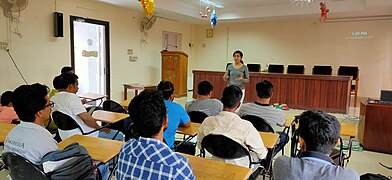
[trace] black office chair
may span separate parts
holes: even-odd
[[[351,76],[352,76],[352,81],[356,82],[355,83],[351,83],[351,89],[350,94],[353,95],[354,95],[354,107],[356,107],[357,101],[358,88],[359,80],[359,70],[358,66],[339,66],[338,73],[338,75]]]
[[[261,68],[261,65],[259,64],[247,64],[247,65],[249,72],[260,72]]]
[[[252,115],[246,115],[242,117],[241,118],[250,122],[251,122],[254,127],[260,132],[268,132],[275,133],[274,129],[271,126],[267,121],[260,117]],[[282,151],[282,155],[284,155],[284,147],[287,143],[281,143],[281,142],[277,144],[272,154],[273,158],[279,151]],[[285,136],[289,137],[288,134],[289,129],[287,128],[286,128],[282,131],[287,135]],[[289,140],[287,138],[286,142]]]
[[[284,73],[284,65],[278,64],[269,64],[268,67],[268,72],[271,73]]]
[[[258,130],[256,131],[265,132],[270,132],[275,133],[274,129],[271,126],[267,121],[260,117],[252,115],[244,115],[246,116],[242,116],[241,118],[248,121],[252,123],[252,125]]]
[[[305,74],[305,69],[304,65],[288,65],[287,70],[287,74]]]
[[[312,74],[315,75],[332,75],[332,66],[316,65],[315,65],[312,70]]]
[[[197,123],[201,123],[200,124],[204,121],[204,119],[208,117],[208,115],[203,112],[199,111],[192,111],[188,112],[188,114],[190,118],[191,122]]]
[[[82,135],[87,135],[95,132],[100,130],[100,129],[104,128],[104,126],[102,127],[89,132],[84,132],[82,129],[73,118],[68,115],[63,113],[59,111],[53,111],[51,117],[52,119],[55,123],[57,127],[61,130],[67,131],[71,130],[78,129],[81,131]]]
[[[6,167],[9,171],[9,173],[12,179],[19,180],[49,180],[49,179],[42,170],[28,160],[21,156],[17,154],[10,152],[6,152],[2,154],[2,160],[3,160]]]

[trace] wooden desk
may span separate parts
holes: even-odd
[[[92,117],[98,121],[99,121],[112,124],[124,119],[130,116],[127,114],[113,112],[101,110],[98,110],[93,112]]]
[[[198,130],[201,125],[202,124],[196,123],[191,122],[191,126],[189,127],[178,127],[177,132],[178,133],[191,136],[196,136],[198,132]]]
[[[120,105],[126,109],[128,108],[128,106],[132,99],[128,99],[126,100],[121,102]]]
[[[192,167],[194,175],[196,176],[196,179],[211,180],[217,180],[221,179],[228,180],[241,180],[239,179],[246,180],[251,175],[252,171],[250,168],[247,168],[230,164],[209,159],[193,156],[192,156],[185,154],[181,154],[184,156],[188,159]]]
[[[156,89],[156,85],[149,85],[133,84],[123,84],[124,88],[124,100],[127,100],[128,99],[127,94],[127,90],[130,89],[134,89],[135,91],[135,96],[139,95],[138,94],[139,89],[141,91],[147,89]]]
[[[108,95],[104,95],[92,93],[81,93],[83,94],[79,94],[78,97],[92,100],[93,101],[94,101],[108,97],[106,96]]]
[[[360,115],[358,131],[358,136],[359,142],[363,144],[364,149],[366,150],[384,153],[392,154],[392,104],[385,104],[371,103],[361,102],[360,109]]]
[[[351,76],[340,76],[318,75],[286,74],[252,72],[250,72],[249,83],[244,84],[246,89],[244,102],[252,102],[257,100],[257,93],[255,89],[256,84],[262,80],[269,80],[274,86],[274,95],[271,99],[271,103],[287,104],[289,108],[302,109],[317,109],[329,112],[348,113],[350,100]],[[204,80],[210,81],[214,86],[213,93],[212,91],[213,98],[221,98],[223,90],[228,84],[222,79],[225,72],[193,70],[194,84],[194,90],[193,97],[196,98],[197,94],[197,87],[198,83]]]
[[[12,124],[1,122],[0,123],[0,144],[4,143],[5,140],[8,134],[16,125],[17,124]]]
[[[62,141],[58,144],[60,150],[64,149],[65,147],[74,142],[76,142],[85,147],[92,158],[93,159],[100,162],[105,163],[107,162],[113,158],[119,153],[121,148],[125,143],[126,142],[105,139],[94,137],[79,135],[78,134],[70,137]]]
[[[275,133],[261,132],[259,132],[260,136],[262,139],[265,147],[269,149],[270,149],[274,148],[277,143],[279,139],[279,134]]]

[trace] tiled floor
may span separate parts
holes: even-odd
[[[380,162],[388,166],[392,166],[392,155],[385,154],[367,151],[353,151],[349,162],[347,166],[357,171],[359,175],[371,172],[369,173],[382,174],[388,176],[392,176],[392,170],[389,170],[381,166],[379,163]],[[359,108],[350,108],[349,115],[338,114],[334,114],[337,118],[344,119],[344,123],[357,123],[357,119],[355,119],[355,115],[358,117],[359,112]],[[184,106],[185,102],[192,100],[192,92],[188,92],[188,97],[180,98],[176,98],[174,101]],[[286,115],[296,115],[300,114],[303,110],[290,109],[289,111],[286,111]],[[8,171],[4,170],[0,172],[0,179],[10,179],[7,177]],[[285,146],[285,155],[289,155],[290,151],[290,143]],[[278,154],[276,158],[282,154],[280,153]],[[0,149],[1,154],[2,149]],[[115,179],[114,177],[111,179]]]

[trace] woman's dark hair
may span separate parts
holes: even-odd
[[[243,54],[240,50],[236,50],[233,54],[233,58],[235,54],[239,54],[241,58],[240,62],[243,64],[244,64],[244,61],[242,60],[243,56]]]
[[[43,110],[47,102],[46,97],[49,91],[49,89],[47,86],[37,83],[30,85],[22,85],[15,89],[14,91],[13,100],[12,99],[14,109],[21,121],[30,122],[34,122],[35,118],[35,114],[41,110]]]
[[[157,88],[157,90],[161,92],[163,96],[164,99],[169,99],[170,97],[174,92],[174,88],[173,84],[169,81],[162,80],[158,85]]]
[[[166,118],[166,108],[162,96],[160,92],[156,90],[144,90],[137,96],[133,98],[129,105],[128,110],[131,119],[134,124],[133,129],[136,133],[138,135],[149,138],[159,133],[160,129],[162,128],[163,122]]]

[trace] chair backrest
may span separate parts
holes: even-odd
[[[188,114],[190,118],[191,122],[199,123],[203,123],[201,122],[205,121],[203,120],[209,116],[203,112],[199,111],[191,111],[189,112],[188,113]]]
[[[271,73],[284,73],[284,65],[278,64],[269,64],[268,67],[268,72]]]
[[[41,170],[35,165],[28,160],[21,156],[15,153],[10,152],[6,152],[2,154],[2,158],[4,163],[8,169],[10,175],[12,179],[19,180],[44,180],[49,179],[42,170]]]
[[[287,74],[303,74],[305,73],[305,69],[304,65],[288,65],[287,70]]]
[[[127,113],[125,109],[118,103],[114,101],[110,100],[105,100],[103,103],[102,108],[103,106],[103,110],[112,112],[123,113]]]
[[[259,64],[247,64],[247,65],[249,72],[260,72],[261,68],[261,65]]]
[[[207,150],[210,154],[219,158],[226,159],[235,159],[244,157],[248,156],[250,161],[250,166],[251,164],[251,160],[249,151],[244,147],[240,144],[233,140],[223,135],[219,135],[209,134],[203,138],[201,145],[203,150]]]
[[[52,119],[55,123],[57,127],[61,130],[67,131],[69,130],[73,130],[78,128],[82,131],[81,127],[79,126],[73,118],[68,115],[63,113],[59,111],[53,111],[51,117]]]
[[[338,75],[341,75],[352,76],[354,81],[355,80],[358,78],[359,71],[359,68],[356,66],[339,66],[338,73]]]
[[[262,118],[257,116],[251,115],[246,115],[242,117],[241,118],[248,121],[252,123],[252,124],[258,131],[263,132],[270,132],[274,133],[274,130],[268,122]]]
[[[313,67],[312,74],[319,75],[332,75],[332,66],[330,66],[316,65]]]

